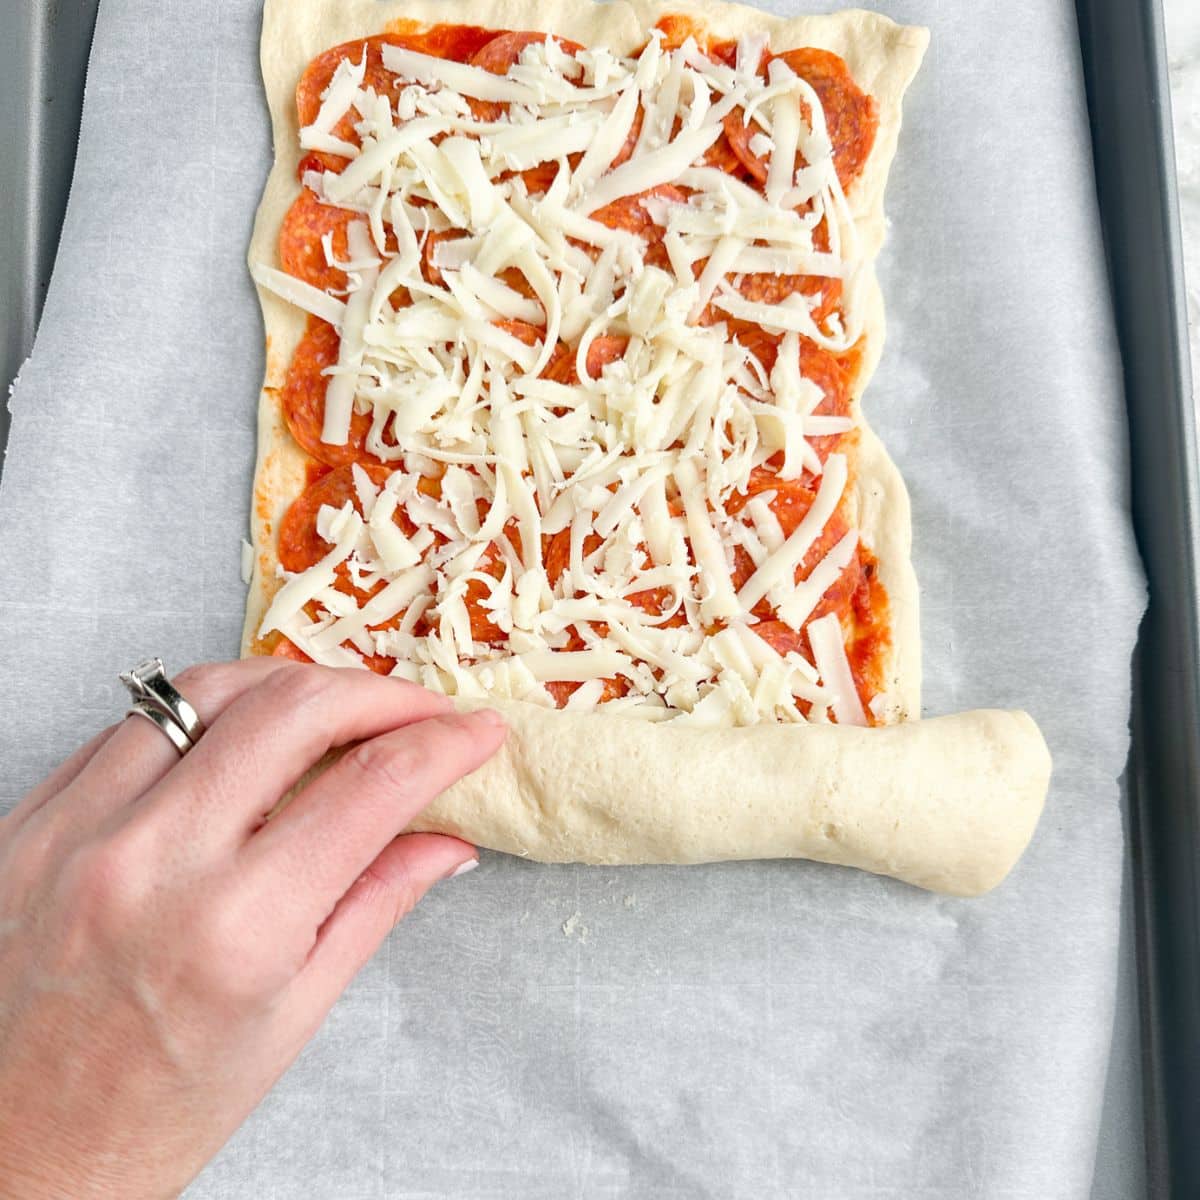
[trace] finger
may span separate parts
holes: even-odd
[[[96,735],[73,753],[25,796],[9,814],[7,828],[14,829],[40,808],[44,803],[71,783],[99,750],[116,731],[119,726],[111,725]]]
[[[149,790],[182,761],[180,755],[169,739],[149,722],[135,715],[119,723],[68,784],[43,804],[43,819],[68,824],[84,835],[112,813],[128,805]],[[233,662],[204,664],[185,669],[173,680],[207,725],[211,725],[231,702],[275,673],[292,665],[283,660],[267,656]]]
[[[391,929],[414,908],[430,887],[441,880],[452,878],[478,865],[477,851],[467,843],[446,835],[418,833],[400,836],[388,844],[350,886],[321,927],[307,961],[292,985],[305,1013],[322,1015],[381,944]]]
[[[330,748],[365,739],[448,711],[450,700],[407,682],[366,672],[285,662],[284,667],[230,703],[198,743],[145,799],[145,805],[158,808],[164,831],[207,852],[220,848],[231,850],[241,847],[283,796]]]
[[[304,917],[318,925],[334,904],[387,846],[439,793],[484,762],[501,745],[507,731],[497,713],[483,710],[471,713],[446,713],[359,744],[310,784],[279,815],[250,839],[242,853],[242,864],[251,892],[260,895],[264,904],[277,902],[283,888]]]

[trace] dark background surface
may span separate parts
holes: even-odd
[[[1140,989],[1150,1195],[1200,1197],[1200,920],[1200,831],[1195,782],[1200,775],[1200,683],[1198,679],[1196,439],[1186,353],[1181,262],[1161,13],[1157,0],[1077,0],[1095,145],[1097,178],[1125,368],[1131,432],[1135,526],[1150,581],[1151,602],[1137,656],[1130,783],[1137,973]],[[30,351],[54,260],[72,172],[88,53],[98,0],[3,0],[0,45],[0,310],[0,379],[6,389]],[[1113,1101],[1112,1088],[1137,1077],[1135,1070],[1111,1080],[1094,1195],[1117,1198],[1139,1172],[1116,1171],[1112,1143],[1131,1138],[1119,1125],[1142,1108],[1139,1096]],[[7,440],[7,405],[0,405],[0,446]]]

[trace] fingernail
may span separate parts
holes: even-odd
[[[491,709],[480,709],[474,711],[473,715],[482,722],[490,726],[497,728],[505,727],[506,723],[504,719],[499,712]]]
[[[479,858],[471,858],[461,863],[452,870],[444,879],[449,880],[465,874],[473,870],[479,866]]]

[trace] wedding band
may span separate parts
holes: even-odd
[[[194,707],[184,698],[167,677],[161,659],[154,656],[118,677],[130,692],[135,701],[148,705],[172,720],[188,741],[188,748],[196,742],[203,733],[205,727]]]
[[[181,756],[187,753],[192,747],[192,743],[183,730],[170,716],[148,701],[139,699],[131,706],[126,715],[138,715],[150,721],[169,738]]]

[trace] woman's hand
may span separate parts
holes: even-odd
[[[494,713],[454,714],[448,700],[397,680],[263,658],[190,668],[174,680],[209,728],[185,758],[151,722],[130,718],[98,735],[0,820],[0,1196],[153,1198],[177,1194],[226,1140],[296,1056],[355,973],[432,884],[476,864],[475,850],[455,838],[429,834],[397,835],[439,792],[487,759],[503,741],[505,727]],[[264,815],[330,747],[360,741],[266,825]]]

